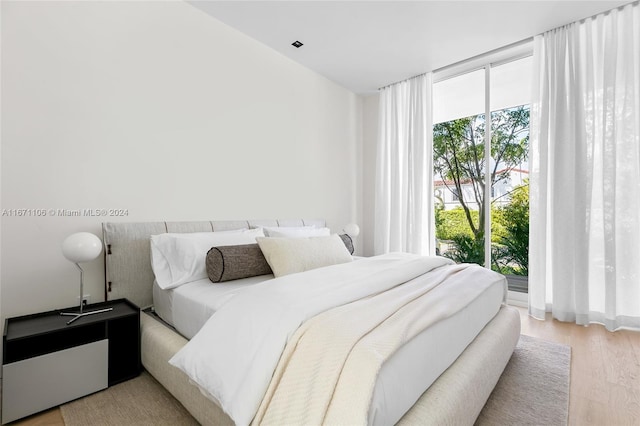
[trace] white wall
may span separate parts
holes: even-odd
[[[370,256],[374,255],[374,220],[375,198],[376,153],[378,125],[379,105],[379,95],[375,94],[364,98],[362,111],[363,121],[363,147],[362,164],[363,182],[362,186],[363,200],[362,228],[363,240],[363,251],[365,255]]]
[[[348,91],[219,22],[184,2],[2,2],[2,82],[1,209],[128,209],[127,217],[2,217],[1,252],[2,325],[6,317],[75,305],[79,278],[76,268],[63,258],[59,248],[65,236],[81,230],[100,234],[102,221],[133,221],[324,217],[335,232],[348,222],[362,223],[362,99]],[[85,265],[86,289],[94,302],[103,300],[103,265],[98,259]]]

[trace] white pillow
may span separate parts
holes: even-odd
[[[293,238],[268,238],[260,237],[256,239],[263,253],[273,272],[275,277],[301,272],[330,265],[351,262],[352,257],[346,248],[342,240],[337,234],[328,236]]]
[[[263,227],[265,236],[269,237],[292,238],[312,237],[319,236],[327,236],[331,235],[330,229],[325,227],[304,226],[306,227]]]
[[[224,246],[256,243],[256,237],[264,237],[262,229],[242,229],[241,230],[210,232],[184,233],[168,233],[151,236],[151,259],[152,269],[159,287],[163,289],[170,289],[189,282],[207,278],[206,265],[206,254],[213,246]]]

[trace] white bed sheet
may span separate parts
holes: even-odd
[[[191,339],[204,324],[213,313],[240,291],[249,286],[274,278],[272,274],[259,276],[213,284],[209,279],[204,279],[185,284],[176,288],[165,290],[161,289],[155,280],[153,286],[153,304],[155,313],[164,321],[173,327],[186,338]],[[353,260],[359,260],[364,257],[353,256]],[[178,318],[178,326],[174,320],[174,316]],[[174,308],[174,299],[179,300]]]
[[[153,290],[154,310],[164,321],[171,325],[181,334],[189,340],[193,337],[213,314],[237,294],[248,287],[273,278],[272,274],[253,277],[214,284],[208,279],[194,281],[169,290],[163,290],[154,282]]]
[[[425,385],[433,383],[457,358],[498,311],[504,299],[505,289],[503,282],[496,282],[461,311],[425,330],[394,354],[382,367],[377,380],[369,413],[369,424],[378,425],[396,424],[406,411],[417,401],[424,391]],[[154,305],[157,313],[186,337],[191,339],[213,313],[227,302],[235,295],[247,287],[272,278],[272,274],[224,283],[213,284],[208,280],[199,280],[171,290],[162,290],[154,285]]]

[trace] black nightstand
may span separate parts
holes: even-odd
[[[140,351],[140,309],[125,298],[86,306],[87,311],[111,307],[112,311],[86,316],[67,326],[68,317],[60,316],[60,312],[75,310],[71,308],[7,319],[4,327],[3,347],[2,424],[6,423],[84,396],[125,380],[138,376],[141,370]]]

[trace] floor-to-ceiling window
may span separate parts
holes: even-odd
[[[529,109],[531,86],[531,56],[527,54],[527,47],[520,46],[512,56],[507,52],[472,61],[467,67],[463,65],[436,75],[433,104],[434,116],[434,185],[437,247],[440,254],[461,262],[475,263],[487,266],[508,276],[510,291],[527,291],[529,206],[528,201]]]

